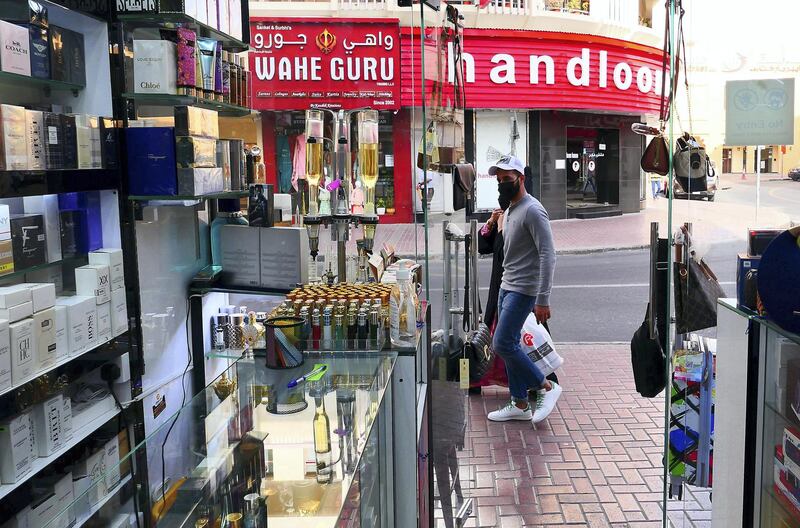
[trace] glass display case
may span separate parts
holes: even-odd
[[[89,526],[135,526],[137,505],[115,499],[110,481],[119,489],[120,475],[128,475],[135,451],[146,450],[148,460],[149,482],[164,483],[150,488],[150,510],[139,514],[139,526],[180,527],[222,526],[229,527],[319,527],[367,527],[390,526],[393,509],[391,416],[385,410],[391,406],[391,377],[397,357],[395,353],[336,353],[306,354],[305,363],[298,368],[277,370],[264,367],[264,358],[241,359],[232,363],[216,380],[190,400],[118,464],[108,464],[95,472],[92,485],[58,510],[47,528],[61,526],[62,518],[77,511],[79,519],[93,513]],[[98,507],[97,496],[114,506],[107,508]]]

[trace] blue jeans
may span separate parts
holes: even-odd
[[[498,317],[493,340],[493,350],[501,356],[505,363],[511,396],[516,401],[527,401],[527,389],[540,389],[545,379],[541,372],[520,346],[521,331],[525,321],[532,311],[535,304],[535,297],[501,289],[499,294],[498,305]]]
[[[661,184],[659,181],[655,180],[651,180],[651,184],[652,194],[653,198],[657,198],[657,196],[661,189]]]

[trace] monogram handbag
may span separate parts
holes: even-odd
[[[690,257],[687,263],[675,263],[675,303],[676,333],[682,334],[717,326],[717,300],[724,296],[724,292],[715,275],[703,260],[697,261]]]
[[[465,239],[466,256],[465,275],[466,279],[464,291],[465,305],[463,320],[463,328],[467,332],[462,352],[462,359],[469,359],[469,375],[471,383],[478,382],[488,371],[491,367],[494,356],[491,333],[487,324],[481,320],[478,324],[477,328],[469,329],[470,311],[469,303],[470,295],[469,286],[470,268],[469,264],[470,258],[471,236],[467,235]],[[480,301],[478,306],[473,308],[481,312]]]

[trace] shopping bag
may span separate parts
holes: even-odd
[[[563,358],[556,352],[553,341],[548,331],[536,319],[535,315],[531,312],[528,316],[523,326],[520,338],[522,350],[527,354],[544,376],[551,374],[563,364]]]

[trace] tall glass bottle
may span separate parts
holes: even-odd
[[[216,266],[221,266],[222,261],[220,232],[223,225],[248,225],[248,222],[241,211],[239,201],[235,199],[222,199],[218,201],[218,213],[212,222],[210,230],[212,258],[212,264]]]
[[[375,189],[378,178],[378,147],[379,129],[378,112],[374,110],[363,110],[358,115],[358,139],[359,167],[361,176],[365,189],[365,199],[364,214],[375,215]]]
[[[321,110],[306,110],[306,179],[309,186],[309,214],[313,216],[318,215],[318,199],[319,183],[322,177],[323,171],[323,142],[324,116]]]
[[[390,295],[390,335],[392,347],[407,347],[415,345],[416,335],[416,313],[417,297],[410,280],[410,271],[406,268],[397,269],[396,282]]]
[[[313,421],[314,441],[317,470],[316,478],[318,483],[326,484],[332,481],[333,474],[332,461],[332,453],[330,433],[330,425],[329,418],[325,410],[324,397],[324,393],[315,394],[316,411]]]

